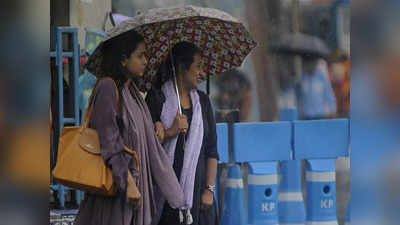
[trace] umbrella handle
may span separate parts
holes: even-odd
[[[173,68],[174,76],[174,82],[177,95],[178,104],[178,108],[181,115],[182,114],[182,110],[180,102],[180,97],[177,85],[177,79],[175,73],[175,68],[174,70]],[[174,66],[172,67],[174,68]]]
[[[178,108],[181,115],[182,113],[182,111],[180,101],[180,97],[178,89],[177,78],[175,69],[174,62],[172,54],[172,50],[173,49],[169,50],[169,52],[171,60],[171,64],[173,72],[174,82],[177,96],[178,104]],[[169,45],[171,44],[168,41]]]

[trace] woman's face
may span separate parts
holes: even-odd
[[[131,54],[123,63],[123,64],[130,73],[131,75],[136,77],[139,76],[143,76],[147,62],[147,60],[145,54],[145,44],[146,43],[143,42],[139,43],[136,49]]]
[[[199,54],[195,54],[193,63],[191,65],[184,75],[184,80],[185,86],[189,89],[197,89],[198,86],[201,81],[205,79],[205,74],[203,70],[202,69],[201,61],[201,57]]]

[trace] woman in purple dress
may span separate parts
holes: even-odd
[[[100,77],[95,91],[93,109],[89,125],[98,132],[102,155],[107,166],[111,168],[114,181],[117,188],[117,194],[113,198],[86,193],[85,198],[82,202],[76,220],[76,225],[148,225],[157,223],[161,213],[157,209],[157,203],[159,199],[166,199],[173,207],[178,208],[183,206],[183,193],[168,157],[158,141],[154,131],[151,116],[146,104],[137,87],[135,80],[143,75],[147,62],[145,54],[145,44],[142,37],[134,31],[130,31],[105,42],[103,46],[103,54],[102,69],[109,79],[104,79]],[[136,184],[141,197],[132,198],[132,181]],[[137,153],[138,159],[126,151],[123,149],[131,149]]]

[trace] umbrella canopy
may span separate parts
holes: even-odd
[[[107,41],[112,40],[112,38],[131,30],[135,30],[144,37],[147,51],[148,63],[144,76],[146,80],[151,80],[158,70],[163,60],[167,57],[168,53],[176,43],[183,41],[191,42],[197,46],[202,50],[202,62],[204,66],[204,70],[211,75],[218,74],[236,67],[240,66],[244,59],[256,45],[256,44],[242,23],[238,20],[225,12],[215,9],[198,7],[189,5],[169,8],[155,8],[124,21],[106,33]],[[86,66],[88,70],[99,76],[104,76],[100,65],[102,62],[102,43],[89,59]]]
[[[296,54],[313,56],[327,58],[330,53],[330,51],[326,44],[320,39],[317,37],[301,33],[289,33],[281,36],[277,44],[272,46],[272,50],[282,53]]]

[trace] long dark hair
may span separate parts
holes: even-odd
[[[183,41],[185,42],[180,42],[176,44],[168,55],[166,59],[161,65],[153,81],[153,85],[158,89],[167,81],[173,79],[174,75],[172,65],[174,66],[176,75],[180,74],[180,70],[183,66],[183,69],[188,70],[193,62],[194,60],[194,56],[201,53],[201,50],[195,45],[191,43]]]
[[[124,33],[105,42],[103,48],[103,59],[102,68],[106,74],[114,80],[119,90],[123,87],[123,85],[128,79],[126,70],[121,63],[124,59],[129,58],[131,54],[135,51],[139,44],[144,41],[143,37],[140,34],[133,30]]]

